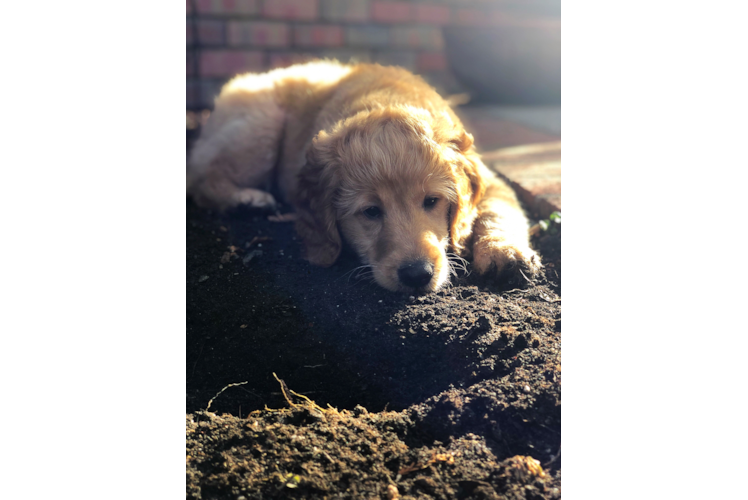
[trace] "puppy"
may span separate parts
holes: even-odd
[[[470,257],[477,273],[520,271],[529,279],[541,269],[540,258],[529,246],[528,223],[513,191],[483,164],[473,146],[473,139],[444,99],[422,79],[401,68],[367,64],[345,65],[332,61],[318,61],[260,74],[243,74],[229,81],[216,99],[215,108],[193,150],[187,165],[187,191],[199,205],[223,210],[242,205],[274,209],[276,201],[269,191],[274,185],[297,212],[296,229],[303,242],[306,258],[313,264],[330,267],[337,259],[346,240],[370,269],[377,284],[391,291],[436,291],[449,282],[450,275]]]

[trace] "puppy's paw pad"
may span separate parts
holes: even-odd
[[[247,188],[249,189],[243,189],[235,193],[234,198],[237,204],[257,208],[269,209],[274,210],[277,206],[276,200],[274,198],[271,194],[260,190]]]
[[[526,278],[531,279],[537,275],[542,267],[541,260],[537,253],[527,246],[513,245],[503,241],[497,241],[489,239],[482,239],[475,244],[473,250],[474,255],[473,266],[479,274],[484,274],[493,268],[497,274],[510,273],[523,274]]]

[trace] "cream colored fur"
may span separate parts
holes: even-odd
[[[242,204],[273,209],[276,203],[268,191],[274,181],[285,200],[293,205],[298,215],[296,228],[303,241],[308,261],[326,267],[337,260],[344,239],[355,249],[380,285],[392,291],[437,290],[449,282],[450,271],[460,258],[473,258],[473,268],[480,273],[520,270],[530,278],[541,268],[539,256],[529,246],[527,221],[513,191],[481,162],[473,141],[447,103],[420,78],[400,68],[366,64],[344,65],[330,61],[319,61],[258,74],[239,75],[225,85],[187,164],[187,189],[198,204],[225,210]]]

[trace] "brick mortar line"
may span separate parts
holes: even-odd
[[[260,23],[284,25],[303,26],[315,26],[327,25],[337,27],[367,27],[388,28],[392,27],[403,28],[410,28],[417,27],[442,29],[451,25],[447,25],[420,23],[390,23],[386,24],[369,22],[350,22],[328,21],[315,21],[301,20],[285,21],[269,20],[265,18],[255,19],[238,19],[233,17],[230,19],[214,19],[198,18],[197,21],[203,20],[216,21],[222,21],[226,23],[233,21],[244,22],[256,22]],[[461,27],[476,27],[472,26],[457,25]]]

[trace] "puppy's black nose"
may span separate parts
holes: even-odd
[[[433,264],[424,260],[419,260],[407,263],[398,269],[398,277],[401,283],[409,287],[416,288],[422,287],[430,282],[433,276],[434,270]]]

